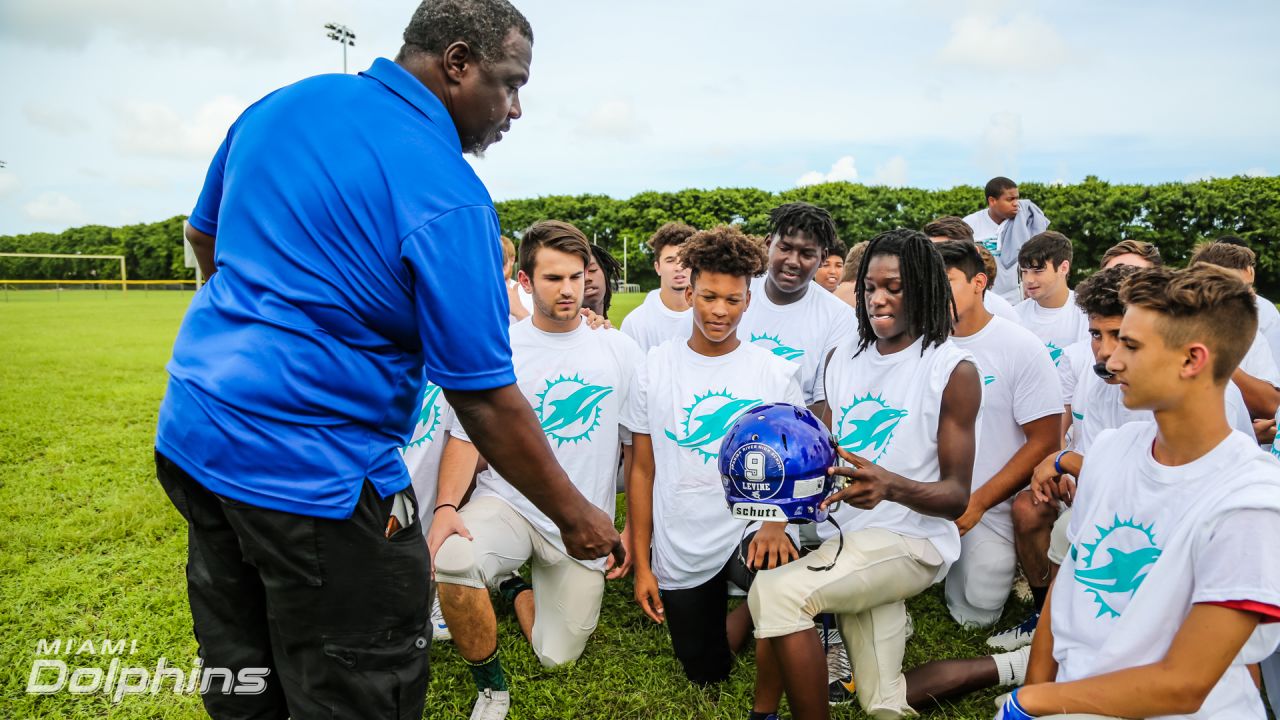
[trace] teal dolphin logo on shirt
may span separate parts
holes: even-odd
[[[1122,521],[1116,515],[1109,527],[1095,526],[1099,536],[1095,542],[1081,544],[1082,553],[1073,545],[1070,556],[1077,562],[1073,575],[1075,582],[1082,586],[1085,592],[1093,596],[1099,607],[1096,617],[1119,617],[1128,601],[1139,588],[1162,553],[1155,540],[1154,526],[1145,526],[1130,519]]]
[[[546,381],[547,386],[542,393],[537,395],[538,403],[535,410],[545,434],[556,441],[558,447],[568,442],[590,441],[591,434],[599,425],[603,410],[600,406],[601,401],[614,391],[612,387],[590,384],[576,374],[571,377],[560,376],[553,380]]]
[[[678,436],[670,430],[665,431],[666,436],[677,443],[679,447],[692,450],[701,456],[704,462],[717,458],[722,439],[737,418],[747,410],[762,403],[757,399],[740,399],[723,389],[719,391],[709,391],[703,395],[695,394],[693,403],[682,410],[684,418],[681,423],[682,436]]]
[[[835,431],[840,447],[850,452],[861,455],[875,463],[888,449],[898,424],[908,415],[908,411],[891,407],[881,396],[872,396],[868,394],[841,408]]]
[[[802,349],[798,349],[788,346],[781,341],[780,337],[776,335],[762,334],[759,335],[752,333],[749,342],[770,351],[775,355],[791,361],[799,361],[806,352]]]
[[[412,435],[405,448],[415,447],[434,441],[434,435],[441,421],[441,414],[440,401],[442,392],[440,387],[432,383],[427,382],[419,415]]]
[[[985,375],[983,378],[983,382],[984,386],[992,384],[997,380],[996,376],[992,375]]]
[[[1055,366],[1058,366],[1064,350],[1051,341],[1046,343],[1046,347],[1049,352],[1051,360],[1053,361]]]

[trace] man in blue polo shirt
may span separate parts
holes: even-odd
[[[622,548],[608,516],[581,497],[557,463],[512,371],[496,212],[487,191],[463,158],[497,141],[521,113],[518,92],[528,78],[533,33],[524,17],[505,0],[425,0],[414,14],[395,62],[380,58],[364,74],[313,77],[265,96],[235,121],[215,156],[186,232],[210,281],[194,298],[176,339],[156,439],[157,476],[189,527],[188,589],[195,630],[205,668],[269,668],[265,693],[235,694],[235,683],[213,683],[202,699],[214,718],[421,717],[428,676],[430,563],[409,478],[399,453],[420,416],[423,377],[441,387],[479,451],[560,527],[570,555],[597,558]]]

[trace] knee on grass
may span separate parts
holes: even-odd
[[[441,584],[451,584],[484,589],[486,585],[474,548],[474,543],[458,535],[453,535],[446,539],[438,549],[435,560],[436,581]]]

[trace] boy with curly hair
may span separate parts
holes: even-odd
[[[736,228],[723,226],[693,234],[681,247],[679,263],[691,273],[685,295],[692,312],[692,332],[654,347],[638,370],[622,422],[633,434],[633,462],[627,495],[634,561],[636,601],[651,620],[668,625],[675,654],[689,680],[704,685],[727,679],[734,655],[750,636],[750,619],[745,605],[728,614],[727,578],[747,522],[733,517],[727,508],[716,462],[722,438],[737,418],[750,408],[769,402],[803,403],[797,365],[739,338],[737,328],[752,299],[750,280],[765,269],[765,252]],[[759,532],[751,542],[750,560],[769,555],[775,560],[788,541],[780,525]]]

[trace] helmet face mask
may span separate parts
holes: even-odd
[[[820,503],[837,489],[835,479],[827,474],[827,469],[835,464],[835,453],[830,442],[830,431],[807,409],[784,403],[760,405],[743,414],[728,431],[721,446],[718,463],[728,506],[733,516],[746,520],[782,521],[794,523],[824,522],[829,512],[820,508]]]

